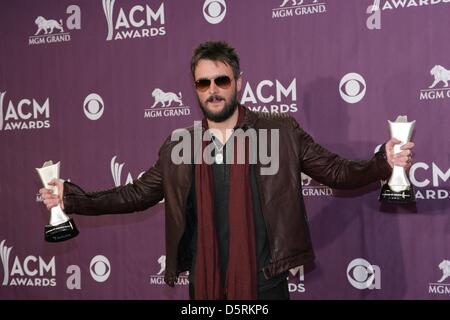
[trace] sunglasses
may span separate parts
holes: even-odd
[[[197,90],[203,92],[207,90],[210,86],[211,84],[211,80],[214,80],[215,85],[222,89],[227,89],[230,87],[231,83],[231,78],[227,76],[223,75],[224,76],[219,76],[213,79],[200,79],[195,81],[195,86]]]

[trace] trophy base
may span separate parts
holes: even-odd
[[[55,226],[51,225],[45,225],[45,240],[48,242],[59,242],[71,239],[79,234],[77,227],[76,227],[72,218],[65,222]]]
[[[380,193],[379,199],[381,202],[385,202],[395,204],[406,204],[410,203],[415,202],[415,198],[412,186],[411,186],[407,189],[403,191],[398,192],[391,190],[391,189],[387,183],[383,185],[383,186]]]

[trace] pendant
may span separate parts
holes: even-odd
[[[223,162],[223,154],[221,153],[217,153],[215,156],[215,162],[218,164],[222,164]]]

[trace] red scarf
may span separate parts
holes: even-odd
[[[195,179],[197,214],[197,231],[198,229],[196,262],[195,269],[195,299],[226,299],[253,300],[257,298],[257,278],[255,234],[253,215],[253,207],[250,180],[250,167],[248,161],[248,142],[246,142],[246,164],[238,164],[234,161],[231,166],[228,208],[229,238],[229,255],[224,289],[221,283],[219,253],[214,221],[214,207],[212,167],[204,162],[195,166]],[[239,106],[238,124],[242,123],[245,113],[245,107]],[[201,156],[203,151],[210,141],[203,141]],[[203,128],[208,129],[207,120],[203,119]],[[235,154],[239,153],[238,144],[234,143]]]

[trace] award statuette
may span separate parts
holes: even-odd
[[[51,208],[50,220],[48,225],[45,226],[45,240],[49,242],[58,242],[67,240],[76,236],[79,232],[74,223],[73,219],[68,217],[62,209],[60,205]],[[53,190],[53,194],[58,194],[58,190],[56,186],[51,186],[47,184],[53,179],[59,179],[60,166],[60,162],[54,164],[51,160],[44,163],[42,168],[36,168],[37,171],[45,188]]]
[[[415,200],[413,189],[408,179],[404,168],[399,166],[394,166],[389,182],[385,184],[382,187],[380,195],[380,201],[385,202],[399,204],[404,204],[416,201]],[[401,152],[400,147],[410,141],[415,124],[415,120],[411,122],[407,122],[407,116],[398,116],[395,122],[388,121],[390,130],[391,137],[399,140],[402,142],[394,146],[394,153]]]

